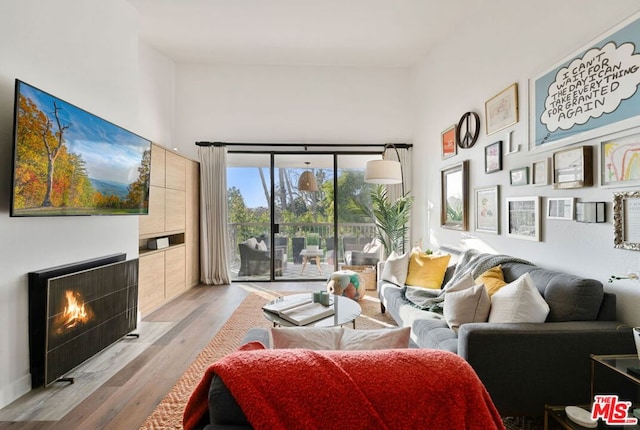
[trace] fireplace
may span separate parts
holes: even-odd
[[[72,369],[119,339],[135,330],[137,323],[138,259],[126,260],[126,255],[121,253],[29,273],[29,310],[30,366],[33,387],[46,386],[65,376]]]

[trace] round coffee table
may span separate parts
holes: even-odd
[[[360,315],[362,310],[360,305],[355,301],[345,297],[337,295],[331,295],[331,306],[334,306],[335,314],[320,320],[305,325],[305,327],[330,327],[339,326],[350,323],[355,327],[355,319]],[[272,322],[274,327],[279,326],[297,327],[298,326],[282,318],[275,313],[263,310],[263,314],[268,320]],[[281,297],[270,303],[277,301],[298,300],[302,298],[308,298],[313,293],[300,293]]]

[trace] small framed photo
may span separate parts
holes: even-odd
[[[518,168],[510,170],[510,185],[515,186],[527,185],[529,182],[529,170],[528,165],[524,167]]]
[[[485,111],[486,131],[487,135],[493,134],[518,122],[518,98],[517,83],[514,83],[503,90],[495,96],[485,102]]]
[[[613,209],[614,229],[614,248],[640,251],[640,192],[636,191],[630,192],[618,192],[614,193]]]
[[[499,234],[499,186],[496,186],[475,189],[475,230],[479,232],[484,232],[488,233]]]
[[[575,198],[547,198],[547,219],[568,220],[574,220],[574,211],[575,203],[574,205]]]
[[[600,182],[601,186],[615,187],[638,186],[640,183],[640,166],[636,155],[631,155],[640,153],[640,134],[636,134],[631,136],[601,142],[600,147],[600,165],[601,178]]]
[[[454,124],[441,133],[441,139],[442,159],[446,159],[451,157],[457,154],[456,133],[456,124]]]
[[[510,237],[527,240],[536,241],[540,241],[540,227],[539,204],[540,198],[536,196],[531,197],[514,197],[505,199],[505,207],[508,231],[506,235]]]
[[[550,185],[550,158],[546,158],[543,160],[536,161],[532,163],[532,185],[539,186]]]
[[[491,173],[496,172],[502,170],[502,141],[498,141],[485,147],[485,173]]]

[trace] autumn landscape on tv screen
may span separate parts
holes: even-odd
[[[105,215],[148,214],[148,204],[151,142],[143,138],[23,82],[16,81],[16,98],[12,216]]]

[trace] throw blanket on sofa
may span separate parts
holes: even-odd
[[[446,290],[457,283],[463,276],[469,273],[474,279],[486,271],[501,264],[512,262],[533,265],[530,262],[519,258],[501,254],[491,254],[481,253],[477,250],[469,249],[460,255],[453,274],[449,281],[445,284],[441,290],[432,290],[419,287],[406,286],[403,293],[404,297],[416,307],[425,310],[442,313],[443,304],[445,297]]]
[[[409,428],[454,429],[504,429],[502,421],[485,388],[469,364],[457,355],[445,351],[416,349],[404,349],[357,351],[315,351],[304,349],[264,349],[235,352],[211,365],[189,400],[184,413],[184,430],[191,430],[207,412],[207,393],[214,373],[221,377],[254,429],[287,429],[405,429]]]

